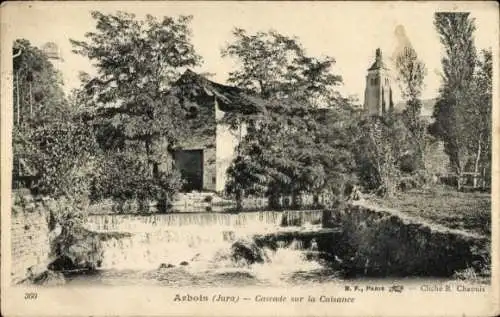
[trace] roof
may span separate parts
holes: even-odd
[[[383,61],[381,49],[380,51],[379,47],[376,51],[376,56],[375,61],[368,70],[368,71],[382,69],[387,69],[387,68]]]
[[[188,69],[181,76],[172,86],[171,93],[180,99],[195,100],[203,96],[212,96],[216,97],[219,104],[220,109],[224,111],[239,111],[245,114],[255,113],[257,112],[264,111],[267,103],[266,101],[256,96],[249,95],[242,90],[236,87],[224,85],[208,80],[207,78]]]
[[[173,83],[171,89],[165,93],[178,99],[183,103],[187,101],[195,103],[201,99],[214,96],[216,97],[220,110],[227,112],[236,111],[246,114],[251,114],[259,112],[265,112],[267,102],[259,97],[248,94],[239,88],[220,84],[209,80],[203,76],[188,69],[181,75],[177,81]],[[84,115],[88,120],[96,115],[101,116],[111,116],[115,114],[127,110],[120,104],[108,104],[97,109],[89,109]],[[101,84],[106,83],[98,79],[94,78],[86,84],[86,88],[90,89],[96,84]]]

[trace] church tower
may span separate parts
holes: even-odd
[[[388,112],[393,110],[394,104],[393,104],[391,84],[389,76],[389,72],[383,61],[381,51],[378,47],[376,51],[376,57],[375,61],[369,69],[366,78],[366,82],[364,106],[364,110],[371,115],[384,115]]]

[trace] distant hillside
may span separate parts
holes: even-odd
[[[424,117],[431,117],[433,113],[435,102],[436,104],[437,98],[432,98],[434,99],[426,99],[422,101],[422,105],[421,114]],[[400,102],[394,105],[396,112],[400,112],[404,110],[406,106],[404,102]]]

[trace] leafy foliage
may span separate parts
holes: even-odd
[[[92,185],[93,200],[111,197],[118,202],[124,202],[127,200],[137,200],[141,205],[141,212],[147,212],[150,207],[146,205],[149,200],[154,200],[158,201],[162,204],[170,202],[173,196],[178,190],[182,184],[179,173],[175,170],[159,171],[154,175],[147,169],[147,165],[142,163],[147,160],[144,154],[140,154],[132,150],[126,150],[119,152],[110,151],[105,153],[105,158],[100,165],[100,174],[107,176],[96,179]],[[167,206],[162,205],[161,208],[166,208]],[[139,154],[143,156],[138,159]],[[119,184],[116,180],[120,180]]]
[[[476,52],[473,37],[473,33],[475,29],[474,20],[470,18],[468,13],[460,13],[440,12],[435,14],[434,23],[438,32],[446,54],[442,60],[444,84],[434,111],[435,123],[431,129],[432,133],[445,142],[445,150],[455,171],[459,174],[463,171],[470,155],[466,140],[471,132],[467,127],[467,122],[470,118],[465,114],[470,106],[469,99],[476,60]]]
[[[14,84],[13,90],[14,112],[14,122],[15,126],[25,125],[26,126],[34,126],[57,118],[64,119],[68,119],[68,111],[66,102],[62,88],[62,81],[60,75],[43,51],[36,47],[32,46],[28,40],[24,39],[16,39],[13,45],[13,62]]]
[[[88,57],[94,64],[98,70],[98,76],[94,82],[99,89],[98,100],[104,102],[111,102],[123,97],[126,103],[131,97],[130,90],[137,91],[141,90],[145,91],[136,98],[140,98],[148,92],[155,96],[160,92],[168,89],[168,85],[179,75],[178,68],[195,65],[200,61],[200,57],[195,54],[193,45],[190,41],[191,32],[189,28],[190,16],[181,16],[176,19],[167,16],[160,20],[150,15],[146,15],[146,20],[137,20],[134,14],[122,12],[107,15],[97,11],[92,11],[92,17],[97,21],[96,31],[85,33],[89,42],[70,40],[75,47],[74,52]]]
[[[64,122],[54,122],[48,125],[33,128],[24,136],[28,138],[21,141],[17,144],[25,147],[24,156],[27,162],[36,170],[39,177],[32,186],[32,189],[41,194],[50,195],[54,197],[61,196],[73,197],[74,196],[85,196],[89,194],[89,180],[93,178],[95,174],[93,163],[93,158],[96,152],[96,144],[92,132],[85,125],[76,123],[69,121]]]
[[[374,190],[379,196],[392,196],[397,189],[398,184],[401,172],[398,164],[403,153],[407,152],[406,131],[404,124],[400,118],[393,116],[384,117],[374,116],[370,116],[360,121],[359,130],[359,137],[356,143],[356,160],[358,164],[358,170],[359,177],[366,190]]]
[[[14,47],[14,73],[16,78],[14,88],[14,102],[16,111],[15,116],[13,133],[14,167],[13,175],[15,182],[19,177],[30,176],[34,178],[29,188],[38,193],[55,197],[62,196],[72,197],[86,195],[89,189],[89,180],[92,176],[92,158],[95,154],[95,144],[93,135],[88,126],[75,119],[75,112],[72,106],[65,98],[62,89],[59,75],[45,54],[25,40],[15,40]]]
[[[84,87],[78,94],[78,100],[86,106],[87,112],[92,119],[101,148],[105,151],[103,170],[103,178],[95,183],[96,195],[98,190],[120,200],[134,196],[132,191],[137,191],[137,199],[166,199],[178,185],[178,179],[168,167],[161,169],[171,161],[171,151],[178,139],[185,132],[182,120],[187,116],[179,101],[169,93],[171,84],[178,76],[182,68],[197,65],[200,61],[191,42],[189,24],[191,17],[181,16],[177,18],[165,17],[159,20],[148,14],[144,20],[136,19],[135,15],[122,12],[107,15],[99,12],[92,12],[92,16],[96,21],[96,31],[86,34],[87,41],[71,41],[74,46],[74,52],[85,56],[94,62],[98,72],[96,77],[84,76]],[[107,188],[112,184],[124,184],[111,189]],[[119,166],[122,170],[115,170]]]
[[[240,68],[229,73],[229,81],[239,87],[259,95],[265,99],[278,99],[287,98],[316,105],[326,102],[326,98],[339,97],[334,88],[342,82],[341,77],[330,72],[335,61],[332,57],[318,58],[307,56],[305,50],[296,38],[287,37],[275,31],[261,32],[254,34],[248,34],[244,29],[236,29],[232,32],[236,40],[222,49],[222,55],[234,58],[239,62]]]
[[[343,183],[352,178],[353,163],[352,154],[349,150],[350,135],[348,125],[342,125],[353,113],[347,101],[339,96],[334,87],[341,83],[341,77],[331,73],[330,69],[334,62],[333,58],[318,59],[313,57],[308,57],[297,39],[284,36],[274,31],[249,35],[244,30],[238,29],[234,31],[236,40],[223,51],[223,55],[238,58],[241,68],[230,73],[230,80],[240,88],[258,95],[266,101],[265,109],[254,114],[234,115],[224,118],[232,123],[245,124],[247,132],[238,149],[238,155],[228,172],[229,178],[227,190],[238,198],[242,195],[256,194],[270,196],[272,205],[278,195],[291,195],[295,200],[303,192],[318,194],[322,191],[329,190],[341,195]],[[329,108],[317,108],[320,104]]]
[[[473,162],[469,162],[469,168],[477,173],[482,169],[481,173],[485,177],[489,179],[491,166],[492,135],[491,131],[492,127],[492,57],[491,50],[482,50],[475,70],[474,79],[471,86],[470,105],[466,110],[466,115],[468,116],[467,127],[471,132],[468,141],[469,152],[474,153]]]
[[[406,102],[406,107],[404,111],[404,121],[411,135],[410,142],[413,144],[412,149],[411,158],[416,161],[416,169],[425,169],[424,165],[425,161],[426,144],[430,141],[427,132],[427,123],[420,117],[422,104],[421,97],[426,70],[424,63],[419,59],[415,50],[411,47],[405,47],[396,58],[396,67],[398,74],[397,78],[402,92],[402,95]]]
[[[491,67],[491,53],[483,51],[479,59],[474,44],[474,36],[475,26],[474,19],[470,18],[468,13],[435,13],[435,24],[446,52],[446,56],[442,60],[444,75],[444,84],[434,111],[435,123],[430,129],[433,134],[444,141],[446,152],[455,171],[459,177],[464,171],[482,172],[483,176],[487,175],[486,168],[490,165],[491,145],[491,82],[492,78]],[[462,184],[458,182],[459,189]]]

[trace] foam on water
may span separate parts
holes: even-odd
[[[283,277],[298,271],[310,271],[320,269],[321,265],[316,261],[306,260],[301,241],[295,241],[287,247],[282,243],[278,243],[278,250],[263,249],[266,256],[265,263],[244,264],[235,262],[231,255],[231,245],[237,240],[248,240],[257,234],[268,234],[290,229],[281,226],[283,213],[277,212],[258,212],[254,213],[230,214],[195,214],[161,215],[146,217],[142,216],[100,216],[90,221],[88,228],[97,231],[111,231],[132,233],[131,237],[113,238],[103,242],[104,252],[104,260],[101,267],[104,271],[120,271],[153,272],[154,279],[171,278],[203,278],[216,275],[226,276],[250,277],[273,284],[278,284],[282,282]],[[302,224],[310,229],[312,222],[318,220],[318,213],[301,216]],[[187,261],[187,265],[180,264]]]

